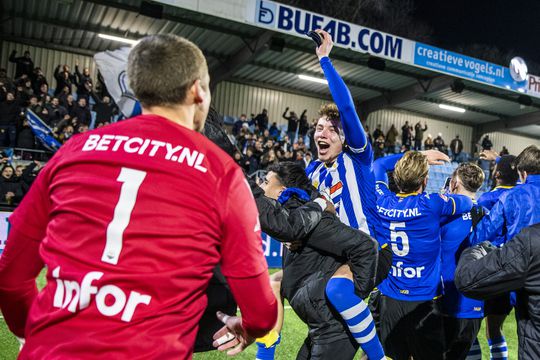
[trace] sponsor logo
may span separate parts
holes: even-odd
[[[66,309],[70,312],[74,313],[90,306],[94,305],[100,314],[109,317],[120,315],[123,322],[131,322],[135,311],[139,305],[149,305],[152,297],[132,290],[128,294],[118,286],[111,284],[106,284],[99,287],[93,284],[101,279],[104,274],[103,272],[95,271],[90,272],[85,275],[80,283],[74,280],[65,280],[60,278],[60,267],[56,267],[52,272],[52,276],[56,281],[57,287],[54,295],[53,306],[57,308]]]

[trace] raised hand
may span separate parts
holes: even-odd
[[[495,161],[499,155],[496,151],[492,150],[485,150],[480,153],[480,159],[492,161]]]
[[[420,152],[425,155],[427,157],[429,165],[441,165],[445,162],[450,162],[450,158],[445,154],[437,150],[425,150]]]
[[[330,53],[333,46],[333,42],[331,36],[325,31],[320,29],[316,29],[318,30],[314,30],[321,36],[322,40],[322,45],[316,48],[316,53],[319,59],[323,57],[329,56]]]

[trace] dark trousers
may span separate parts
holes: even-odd
[[[380,338],[386,355],[394,360],[409,360],[410,356],[417,360],[443,360],[444,344],[444,339],[442,317],[438,311],[436,301],[402,301],[378,294],[373,294],[373,299],[370,299],[370,307],[376,323],[379,327]]]
[[[15,147],[16,145],[16,126],[0,126],[0,146]]]
[[[308,336],[304,342],[297,355],[297,360],[324,360],[328,359],[335,360],[350,360],[354,359],[359,346],[353,338],[345,339],[341,339],[327,343],[319,344],[321,343],[313,343]]]
[[[478,334],[481,324],[482,319],[460,319],[451,317],[443,316],[443,321],[445,340],[445,354],[444,352],[445,359],[452,360],[462,360],[466,359],[468,353]]]

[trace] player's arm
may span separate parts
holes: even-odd
[[[39,253],[40,242],[44,238],[49,216],[50,204],[48,194],[48,185],[49,171],[54,161],[51,160],[49,165],[40,173],[21,203],[9,219],[11,227],[5,250],[0,259],[0,308],[10,330],[18,337],[24,338],[24,330],[30,308],[37,295],[37,291],[35,279],[44,266]]]
[[[435,203],[436,211],[439,218],[446,216],[453,216],[457,214],[465,213],[470,211],[473,205],[472,200],[468,197],[464,195],[454,194],[443,195],[435,194],[430,194],[431,198]]]
[[[460,292],[469,297],[479,299],[488,299],[503,293],[521,288],[525,285],[528,272],[531,266],[531,262],[538,250],[533,248],[535,243],[532,239],[540,237],[539,227],[533,228],[529,227],[523,230],[501,248],[496,248],[488,242],[483,242],[473,247],[466,249],[461,256],[455,272],[455,283]]]
[[[331,37],[327,32],[320,30],[316,30],[323,39],[321,46],[316,50],[320,63],[322,69],[327,80],[332,97],[338,108],[345,137],[347,143],[353,152],[359,153],[364,151],[368,145],[367,138],[360,120],[356,111],[352,97],[350,92],[343,80],[333,66],[328,56],[332,48],[333,44]]]
[[[382,157],[374,161],[373,166],[374,173],[376,184],[376,195],[379,197],[383,195],[390,194],[391,192],[388,187],[388,179],[387,172],[393,171],[397,162],[403,157],[404,153]]]
[[[478,244],[484,241],[493,241],[498,234],[502,233],[503,228],[506,221],[507,220],[505,214],[503,200],[506,196],[504,193],[491,209],[476,226],[470,235],[469,240],[472,245]]]
[[[283,242],[290,242],[302,240],[314,229],[321,219],[322,213],[326,206],[326,202],[322,198],[308,203],[289,212],[276,201],[265,196],[263,191],[252,179],[248,179],[257,207],[262,231],[276,239]]]
[[[312,233],[306,246],[330,255],[343,259],[350,267],[352,272],[355,285],[355,291],[359,297],[366,298],[373,289],[375,285],[378,255],[378,242],[368,235],[360,231],[350,228],[339,221],[335,216],[329,214],[324,216]]]
[[[249,186],[242,172],[238,166],[234,165],[225,177],[221,179],[217,193],[221,198],[220,206],[222,214],[222,226],[221,261],[222,271],[229,285],[242,314],[242,326],[245,332],[246,338],[263,336],[274,327],[277,317],[277,304],[270,285],[267,266],[262,250],[262,242],[257,209]]]

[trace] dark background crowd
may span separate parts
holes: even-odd
[[[249,117],[243,113],[230,127],[231,139],[238,149],[235,158],[245,171],[251,174],[259,170],[264,170],[270,165],[282,161],[295,161],[305,167],[312,161],[317,158],[317,151],[314,139],[315,127],[317,119],[313,119],[309,123],[305,109],[299,117],[296,112],[286,108],[281,117],[286,120],[286,126],[278,126],[277,122],[270,122],[268,112],[265,108],[257,115],[253,114]],[[459,163],[473,160],[472,155],[464,151],[464,145],[458,134],[451,141],[447,142],[439,132],[434,139],[431,134],[424,135],[428,129],[427,122],[411,124],[407,121],[400,129],[393,125],[388,129],[383,129],[379,124],[372,133],[366,125],[365,130],[369,140],[373,147],[375,159],[391,154],[413,150],[425,150],[436,149],[449,155],[452,161]],[[492,150],[493,144],[487,134],[478,145],[481,151]],[[481,166],[489,177],[492,162],[483,160],[478,160]],[[509,154],[504,145],[500,155]]]
[[[15,148],[45,150],[37,140],[26,118],[27,109],[38,115],[51,129],[55,138],[62,144],[76,134],[106,125],[122,117],[98,73],[96,85],[88,68],[81,69],[76,59],[73,70],[68,64],[59,64],[54,71],[55,87],[51,87],[41,69],[33,61],[29,50],[20,57],[14,50],[8,60],[15,64],[15,72],[11,78],[5,68],[0,68],[0,147],[7,148],[1,156],[3,166],[0,178],[0,203],[17,204],[22,197],[42,165],[37,161],[28,166],[18,165],[14,168],[11,164],[18,159],[8,149]],[[279,125],[275,118],[271,122],[269,112],[264,108],[259,114],[242,115],[230,124],[227,130],[232,141],[238,150],[233,157],[249,175],[281,161],[295,161],[306,168],[316,157],[317,149],[313,138],[317,119],[308,120],[305,109],[298,115],[295,109],[286,108],[280,116],[285,125]],[[375,158],[410,150],[436,149],[450,155],[453,161],[459,162],[470,161],[471,155],[463,151],[463,143],[458,134],[449,142],[445,141],[440,133],[434,139],[428,132],[428,123],[411,124],[407,121],[399,130],[395,125],[383,130],[379,124],[372,133],[366,125],[365,131],[373,147]],[[493,145],[486,135],[480,144],[482,150],[491,150]],[[491,161],[479,160],[481,166],[489,178]],[[31,152],[26,152],[20,160],[36,160]],[[504,146],[501,154],[509,153]]]
[[[55,86],[53,91],[40,67],[35,65],[28,50],[21,57],[14,50],[9,57],[9,61],[15,64],[15,73],[13,77],[9,77],[5,68],[0,68],[0,146],[30,149],[40,149],[25,116],[26,109],[33,111],[52,129],[54,135],[61,144],[67,141],[72,135],[84,132],[93,127],[99,127],[110,123],[118,114],[118,110],[99,77],[96,87],[88,68],[80,68],[77,60],[73,71],[68,64],[58,65],[54,72]]]

